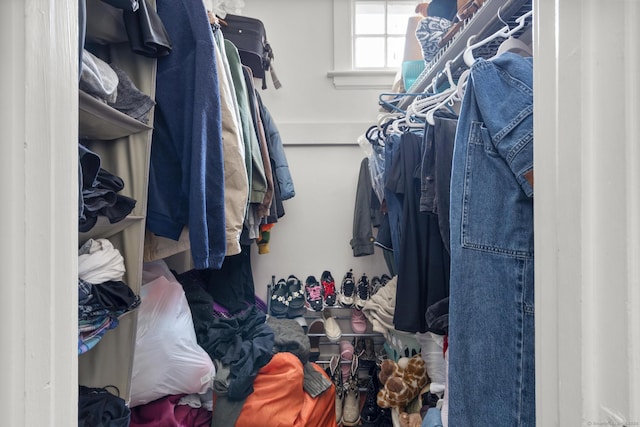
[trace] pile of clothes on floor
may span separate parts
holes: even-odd
[[[296,320],[267,317],[265,304],[248,305],[240,311],[230,312],[215,303],[197,270],[175,275],[162,260],[144,264],[134,358],[128,416],[126,405],[121,411],[102,411],[100,416],[89,409],[105,409],[104,405],[81,409],[82,414],[104,420],[111,415],[114,420],[127,416],[132,427],[148,427],[166,425],[189,426],[233,425],[238,426],[336,426],[334,416],[335,388],[323,369],[309,360],[310,346],[306,333]],[[117,407],[117,393],[106,393],[115,403],[109,404]]]

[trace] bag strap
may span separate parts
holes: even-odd
[[[282,86],[277,76],[274,68],[272,64],[270,67],[270,73],[275,89],[278,89],[282,87]]]
[[[267,89],[266,79],[267,81],[266,71],[269,71],[276,90],[282,86],[279,80],[273,67],[274,56],[273,51],[269,43],[265,40],[263,59],[262,58],[263,65],[264,71],[265,69],[265,74],[262,80],[262,90]]]

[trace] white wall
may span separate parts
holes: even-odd
[[[376,255],[354,258],[349,242],[352,237],[353,214],[360,163],[366,152],[357,144],[357,138],[375,123],[378,112],[377,98],[381,90],[336,90],[327,74],[333,64],[333,7],[331,1],[264,0],[246,0],[243,15],[259,18],[265,24],[268,38],[275,55],[274,65],[283,88],[275,90],[269,76],[267,90],[261,91],[261,96],[280,130],[297,195],[284,203],[286,213],[271,231],[270,254],[259,255],[254,244],[252,255],[252,265],[257,294],[264,298],[272,275],[277,279],[293,274],[304,281],[308,275],[315,275],[318,280],[323,270],[330,270],[338,283],[351,267],[358,278],[364,272],[370,277],[388,272],[380,249],[376,248]]]
[[[74,426],[77,422],[77,208],[78,199],[77,102],[77,2],[73,0],[50,1],[48,0],[0,1],[0,58],[0,125],[4,138],[0,146],[0,191],[3,201],[0,211],[0,269],[3,279],[0,285],[0,379],[0,413],[5,426]]]
[[[634,0],[615,0],[605,4],[595,0],[536,1],[535,16],[539,23],[535,30],[535,155],[536,335],[537,411],[539,426],[640,426],[640,172],[639,124],[640,104],[640,54],[638,50],[640,3]]]

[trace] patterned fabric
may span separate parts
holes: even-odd
[[[407,359],[396,362],[390,359],[386,359],[382,362],[379,375],[380,382],[384,385],[379,391],[377,397],[377,403],[382,408],[397,408],[402,412],[411,401],[418,396],[422,389],[429,381],[426,370],[425,362],[419,354]]]
[[[119,324],[118,317],[138,307],[141,302],[140,297],[133,292],[123,281],[109,281],[96,285],[78,278],[78,354],[82,354],[88,351],[98,343],[107,330],[115,328]]]
[[[450,20],[440,17],[428,16],[421,20],[416,29],[416,36],[421,45],[425,63],[429,63],[438,52],[440,49],[439,42],[452,24]]]

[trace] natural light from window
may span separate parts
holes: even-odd
[[[395,0],[356,0],[353,30],[353,51],[354,69],[372,69],[397,68],[402,64],[408,18],[414,14],[417,1]]]

